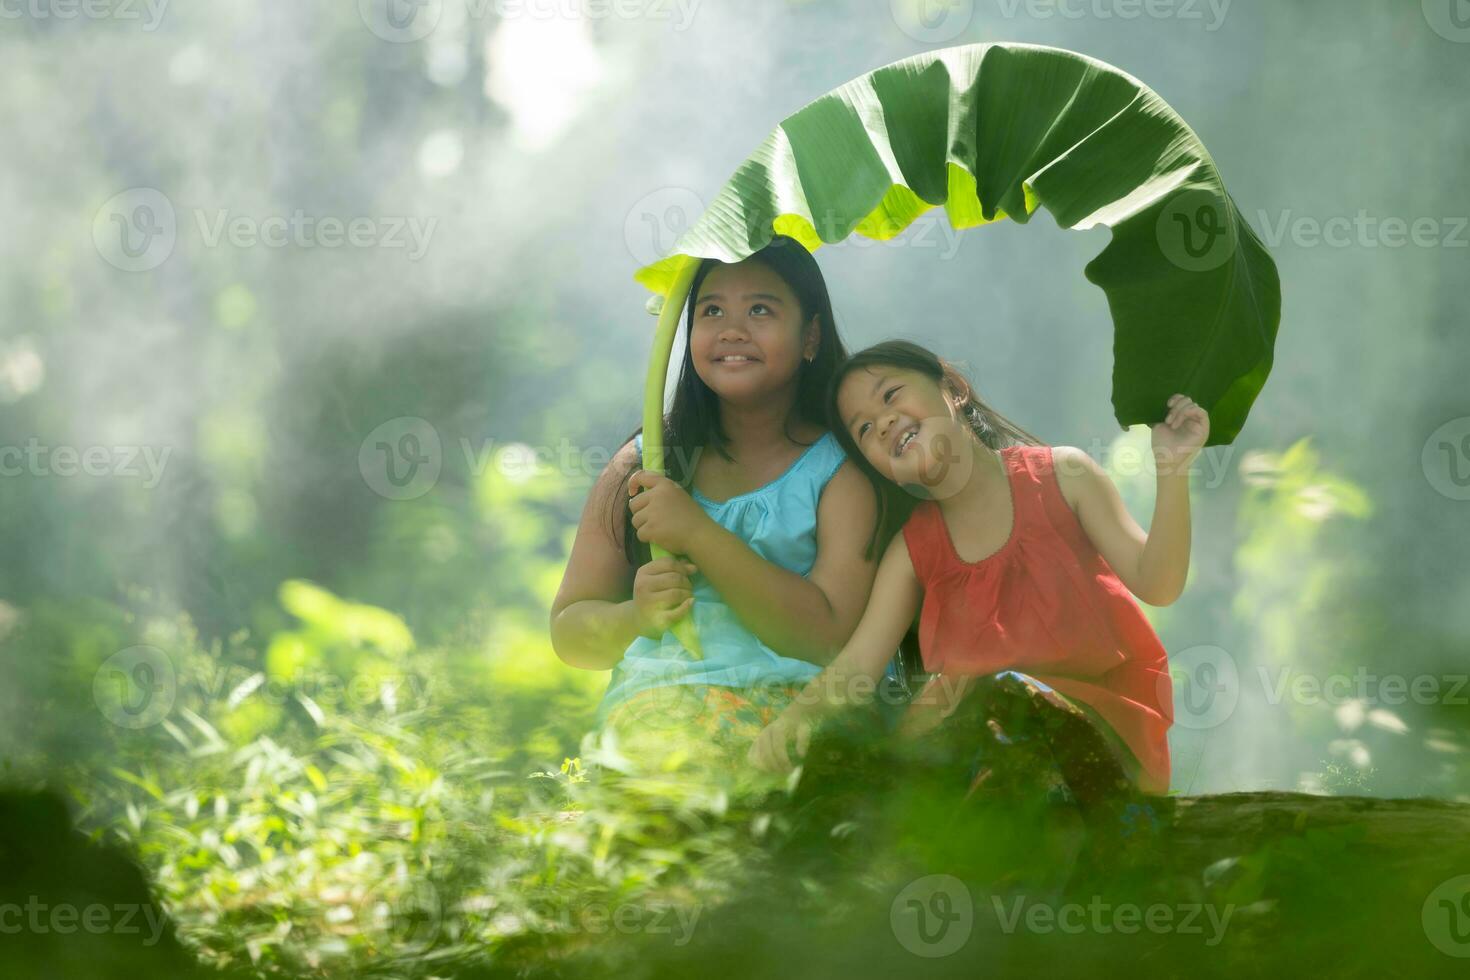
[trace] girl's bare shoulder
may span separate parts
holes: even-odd
[[[1071,446],[1053,446],[1051,450],[1052,468],[1065,501],[1074,512],[1078,510],[1079,504],[1092,493],[1099,479],[1108,479],[1099,464],[1088,454],[1080,448]]]

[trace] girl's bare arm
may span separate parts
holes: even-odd
[[[1144,532],[1125,507],[1115,485],[1100,465],[1083,451],[1072,447],[1057,447],[1053,449],[1054,467],[1061,488],[1093,545],[1134,595],[1150,605],[1165,606],[1172,604],[1182,592],[1187,579],[1191,548],[1191,527],[1188,473],[1158,473],[1156,502],[1149,532]]]
[[[763,559],[736,535],[711,521],[689,542],[687,555],[746,626],[767,646],[785,656],[825,665],[841,650],[862,616],[878,565],[863,554],[876,522],[876,504],[870,484],[851,461],[845,461],[823,490],[819,503],[817,521],[817,556],[811,573],[804,577]],[[896,638],[889,656],[899,643]]]
[[[904,636],[914,621],[922,604],[923,590],[914,571],[903,534],[897,534],[889,543],[881,559],[872,591],[857,628],[830,665],[797,696],[796,703],[819,712],[826,706],[860,703],[874,694],[876,681],[882,676]]]
[[[786,772],[792,768],[791,746],[794,741],[797,757],[804,754],[813,724],[823,716],[845,705],[866,703],[876,695],[877,682],[920,607],[924,593],[912,566],[905,541],[901,533],[890,542],[881,560],[870,600],[852,637],[831,664],[799,693],[794,702],[760,733],[751,748],[748,760],[759,768],[774,772]]]
[[[621,660],[625,649],[640,634],[632,594],[634,572],[627,562],[622,545],[609,526],[609,502],[616,499],[622,475],[637,464],[638,455],[632,442],[621,448],[596,481],[584,507],[566,570],[551,609],[550,629],[553,648],[561,660],[572,666],[593,669],[610,669]]]

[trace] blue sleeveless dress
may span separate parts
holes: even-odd
[[[749,631],[701,573],[696,572],[692,580],[694,603],[692,613],[705,657],[696,661],[669,630],[658,640],[640,636],[634,640],[615,669],[598,710],[599,722],[618,704],[645,690],[672,685],[713,685],[736,688],[803,684],[822,671],[818,665],[778,654]],[[780,477],[757,489],[722,502],[712,501],[695,490],[690,495],[713,520],[739,537],[761,557],[804,577],[810,573],[817,555],[816,525],[819,499],[823,489],[847,457],[830,431],[810,446]],[[641,454],[641,434],[636,447]]]

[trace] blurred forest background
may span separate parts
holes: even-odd
[[[1175,668],[1174,790],[1184,795],[1261,788],[1470,800],[1470,571],[1470,398],[1466,394],[1470,31],[1453,0],[1222,0],[1137,7],[1118,1],[533,3],[444,0],[251,5],[32,1],[0,19],[0,214],[0,779],[64,789],[90,832],[137,849],[187,942],[214,962],[284,972],[352,967],[384,952],[368,931],[381,895],[454,890],[458,918],[437,915],[434,945],[396,932],[396,952],[517,942],[548,925],[533,903],[566,883],[626,896],[693,858],[651,847],[648,823],[721,813],[720,794],[549,835],[526,815],[561,810],[582,786],[578,756],[607,676],[563,667],[549,647],[547,615],[587,489],[636,424],[653,323],[632,270],[659,256],[778,121],[851,77],[930,47],[1001,39],[1069,47],[1116,65],[1153,87],[1196,128],[1282,272],[1284,308],[1274,371],[1238,444],[1205,453],[1195,482],[1194,568],[1183,600],[1151,614]],[[1111,331],[1104,296],[1080,274],[1108,232],[1064,233],[1047,216],[954,234],[939,212],[892,244],[855,240],[818,251],[849,349],[894,336],[913,337],[966,364],[989,401],[1052,443],[1082,446],[1110,467],[1139,521],[1151,514],[1152,477],[1139,465],[1148,431],[1119,432],[1110,412]],[[720,855],[726,830],[710,822],[701,855]]]

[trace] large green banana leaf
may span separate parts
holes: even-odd
[[[635,273],[636,280],[679,306],[684,298],[670,295],[684,261],[704,257],[737,262],[769,243],[774,233],[790,234],[812,250],[855,233],[874,239],[891,239],[933,206],[942,206],[957,230],[1007,217],[1024,224],[1040,205],[1063,227],[1084,230],[1100,224],[1113,229],[1112,240],[1083,271],[1106,294],[1114,322],[1113,408],[1121,425],[1162,421],[1168,396],[1182,390],[1211,412],[1211,445],[1233,442],[1269,372],[1280,313],[1280,284],[1273,262],[1228,195],[1210,155],[1197,135],[1163,100],[1138,80],[1103,62],[1067,50],[1022,44],[974,44],[933,51],[882,67],[822,96],[782,122],[737,170],[705,212],[677,241],[672,255]]]
[[[1114,324],[1113,409],[1121,425],[1162,421],[1168,396],[1184,391],[1211,413],[1211,445],[1233,442],[1269,373],[1280,314],[1280,284],[1274,263],[1225,190],[1207,148],[1177,113],[1141,82],[1104,62],[1061,49],[1019,44],[975,44],[933,51],[881,67],[821,97],[783,121],[742,165],[667,257],[638,271],[635,278],[655,293],[649,308],[661,312],[645,397],[645,467],[662,471],[662,398],[674,332],[699,258],[736,262],[765,246],[776,233],[792,236],[813,250],[854,233],[878,240],[894,237],[932,207],[943,206],[952,227],[964,230],[1006,217],[1024,224],[1040,205],[1064,228],[1110,227],[1113,238],[1083,272],[1106,293]]]

